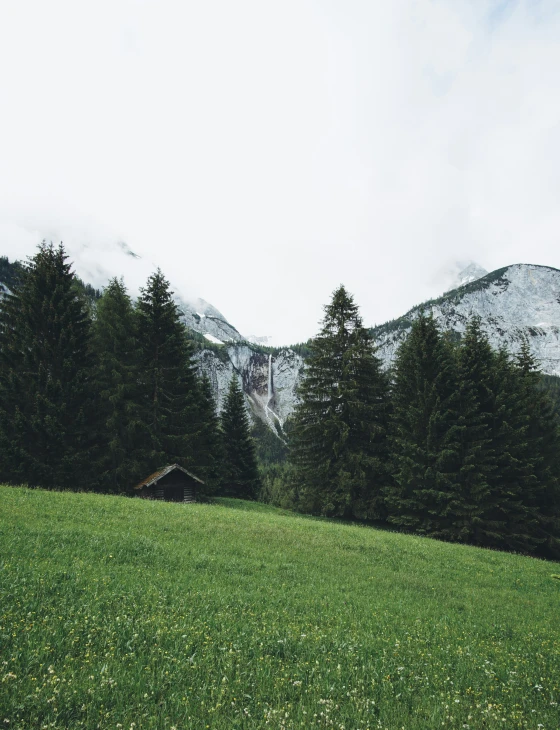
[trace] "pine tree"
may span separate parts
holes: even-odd
[[[20,483],[51,488],[87,488],[95,417],[91,396],[91,377],[90,322],[84,301],[76,292],[75,279],[62,244],[58,248],[43,242],[25,268],[11,296],[3,299],[0,310],[0,480],[15,484]]]
[[[533,524],[532,541],[536,549],[548,557],[560,558],[560,425],[554,410],[554,405],[540,387],[540,375],[534,358],[531,353],[528,341],[524,339],[516,361],[516,369],[518,389],[516,401],[523,403],[527,414],[528,421],[526,437],[527,451],[530,456],[534,478],[523,494],[523,500],[529,512],[531,524]]]
[[[408,337],[399,349],[396,362],[392,395],[391,442],[393,478],[394,484],[386,490],[386,502],[389,513],[389,521],[399,526],[426,534],[449,538],[453,519],[452,509],[460,488],[458,478],[461,439],[465,426],[458,418],[458,387],[455,361],[451,344],[439,331],[433,317],[427,317],[422,313],[414,322]]]
[[[479,545],[484,545],[495,540],[504,528],[504,521],[496,515],[499,498],[492,484],[497,470],[492,427],[495,408],[495,390],[492,376],[495,356],[487,338],[482,331],[480,318],[473,318],[467,327],[464,338],[456,352],[458,371],[458,394],[457,411],[459,444],[457,481],[459,486],[450,504],[451,522],[446,538]]]
[[[188,340],[169,286],[162,272],[159,270],[148,279],[147,286],[143,289],[137,305],[138,313],[138,333],[140,349],[141,397],[141,407],[142,419],[147,431],[143,446],[147,463],[154,469],[172,463],[177,463],[186,468],[196,469],[196,444],[201,426],[199,421],[200,409],[198,380],[194,363],[192,345]]]
[[[127,490],[142,478],[149,467],[141,447],[147,436],[141,413],[140,368],[140,350],[138,332],[138,317],[122,280],[112,279],[97,304],[93,330],[93,341],[96,358],[95,384],[97,393],[97,411],[100,419],[99,452],[97,462],[98,488],[109,491],[122,492]]]
[[[221,415],[221,426],[222,430],[224,463],[223,470],[223,486],[222,493],[227,496],[245,499],[255,499],[258,493],[260,482],[255,452],[255,447],[251,437],[249,419],[246,411],[243,394],[235,373],[232,378]]]
[[[531,412],[538,399],[538,393],[534,393],[529,373],[534,366],[525,361],[525,374],[513,364],[505,351],[493,352],[481,331],[479,321],[473,321],[467,330],[467,335],[460,349],[461,389],[474,396],[474,411],[467,415],[474,426],[465,445],[467,454],[471,457],[464,462],[459,478],[462,487],[460,509],[456,509],[457,523],[463,526],[462,540],[478,545],[532,553],[541,540],[538,535],[539,515],[537,507],[541,500],[544,487],[540,470],[543,461],[540,437],[531,438]]]
[[[490,516],[499,525],[494,534],[488,532],[483,543],[487,546],[530,553],[536,547],[535,534],[537,523],[528,506],[531,493],[539,487],[535,470],[535,455],[531,448],[529,437],[529,414],[522,381],[507,352],[502,348],[495,356],[492,372],[491,388],[496,396],[492,418],[492,447],[495,455],[496,467],[491,483],[494,499],[494,508]]]
[[[382,511],[381,490],[386,481],[386,424],[388,401],[388,380],[375,353],[374,344],[359,315],[357,305],[341,285],[333,294],[331,303],[325,307],[325,315],[319,335],[313,340],[300,392],[300,402],[295,410],[290,441],[290,459],[295,469],[295,477],[299,483],[299,507],[307,511],[334,516],[350,517],[355,515],[379,517]]]
[[[200,381],[200,392],[199,415],[200,430],[198,434],[196,450],[196,472],[205,483],[204,496],[209,497],[218,492],[221,487],[223,476],[223,446],[220,428],[220,420],[217,414],[211,383],[208,377],[205,373]]]

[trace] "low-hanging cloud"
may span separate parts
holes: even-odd
[[[57,0],[47,4],[22,0],[0,10],[0,65],[10,71],[0,76],[0,253],[25,256],[42,237],[66,241],[80,273],[100,284],[105,273],[123,276],[136,289],[155,264],[161,266],[177,289],[190,298],[201,296],[219,308],[240,331],[274,335],[278,342],[300,341],[315,333],[323,304],[340,281],[354,292],[367,324],[380,323],[446,288],[436,272],[451,270],[457,261],[477,261],[488,270],[519,261],[559,266],[560,110],[557,71],[560,66],[560,15],[557,0],[530,2],[399,0],[394,2],[294,0],[278,3],[214,0],[204,3],[104,1],[88,5]],[[142,256],[141,263],[113,249],[121,240]]]

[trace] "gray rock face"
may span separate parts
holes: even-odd
[[[275,355],[266,354],[253,350],[247,343],[225,347],[219,354],[209,350],[200,351],[196,356],[200,370],[208,375],[213,389],[219,412],[222,408],[225,396],[234,372],[238,376],[247,399],[247,406],[253,416],[259,418],[276,430],[276,424],[282,427],[286,419],[291,413],[297,401],[296,391],[304,369],[304,360],[290,349],[281,350]]]
[[[186,301],[180,297],[176,297],[175,300],[178,306],[184,324],[191,329],[207,337],[210,341],[223,343],[228,342],[237,342],[245,339],[226,319],[223,314],[209,303],[199,298],[191,302]]]
[[[510,353],[517,353],[522,338],[527,337],[533,354],[543,372],[560,376],[560,271],[549,267],[523,264],[518,264],[498,270],[449,292],[437,299],[415,307],[401,318],[375,328],[373,334],[379,346],[378,354],[388,367],[393,362],[398,348],[407,335],[411,325],[423,308],[426,313],[431,312],[442,329],[464,334],[469,318],[477,315],[481,317],[482,326],[494,348],[505,346]]]

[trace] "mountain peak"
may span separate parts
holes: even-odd
[[[450,291],[477,280],[487,275],[489,272],[477,263],[475,262],[470,262],[466,267],[462,268],[456,275],[451,285],[446,291]]]

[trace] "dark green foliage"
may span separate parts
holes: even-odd
[[[480,320],[476,318],[469,323],[462,345],[457,352],[461,400],[461,416],[466,424],[462,442],[462,458],[459,479],[461,490],[459,498],[453,506],[455,534],[461,541],[484,546],[514,549],[527,551],[533,549],[530,518],[522,497],[528,494],[531,486],[531,454],[526,452],[524,412],[516,392],[516,371],[505,353],[495,353],[481,329]]]
[[[312,340],[308,340],[307,342],[300,343],[293,345],[291,345],[289,349],[293,351],[300,356],[305,360],[311,355],[312,351]]]
[[[533,492],[538,486],[534,468],[538,454],[532,451],[528,438],[527,392],[519,373],[504,350],[494,354],[491,387],[495,395],[491,417],[492,443],[496,467],[491,483],[491,488],[495,506],[489,514],[497,523],[493,532],[488,532],[481,544],[488,546],[530,552],[536,547],[535,534],[536,522],[534,514],[528,507]]]
[[[221,422],[223,437],[224,455],[223,484],[222,493],[227,496],[249,499],[256,499],[260,487],[260,483],[255,452],[255,446],[250,434],[250,427],[249,420],[245,406],[244,396],[235,373],[231,380],[221,416]]]
[[[93,405],[91,381],[92,365],[90,334],[91,325],[83,299],[76,294],[74,275],[62,245],[57,248],[43,242],[16,282],[13,294],[2,300],[0,310],[0,480],[10,483],[27,483],[33,486],[68,488],[80,488],[88,478],[95,430],[95,409]]]
[[[476,319],[470,322],[460,346],[452,345],[438,330],[433,319],[421,315],[413,325],[410,335],[399,350],[394,377],[391,435],[394,486],[386,492],[390,521],[402,527],[449,540],[456,540],[482,546],[528,552],[538,550],[549,556],[558,554],[559,521],[558,456],[560,449],[557,420],[552,407],[542,390],[527,343],[523,344],[520,355],[514,364],[505,351],[493,352]]]
[[[274,431],[260,419],[256,419],[251,431],[255,444],[257,459],[260,465],[265,465],[273,463],[280,463],[284,462],[287,456],[287,447],[284,434],[281,430]]]
[[[78,293],[92,306],[101,298],[102,294],[100,290],[95,288],[90,284],[83,282],[79,277],[75,277],[75,286]]]
[[[456,405],[456,416],[459,427],[458,488],[451,505],[452,523],[446,537],[475,544],[485,544],[487,540],[494,539],[503,524],[496,515],[496,496],[490,481],[495,478],[497,467],[493,441],[492,420],[495,407],[495,393],[494,354],[481,328],[479,319],[473,319],[469,324],[460,347],[455,352],[457,364],[458,398]]]
[[[210,381],[205,374],[200,381],[199,412],[199,421],[200,427],[197,438],[196,447],[196,473],[205,483],[205,489],[198,491],[208,497],[220,490],[223,477],[223,447],[220,429],[220,423]]]
[[[541,373],[539,374],[538,387],[545,394],[556,415],[560,418],[560,377]]]
[[[448,535],[452,520],[452,503],[459,490],[458,478],[460,439],[463,426],[457,422],[458,400],[458,385],[452,347],[441,335],[432,317],[427,317],[422,313],[414,323],[409,336],[399,350],[394,375],[390,437],[391,442],[394,484],[386,490],[386,502],[389,512],[389,520],[394,524],[426,534]]]
[[[320,334],[313,340],[300,392],[301,401],[294,414],[294,425],[290,440],[290,459],[296,470],[300,484],[300,509],[332,516],[377,515],[381,508],[381,490],[386,479],[386,426],[388,381],[374,352],[373,341],[364,327],[353,299],[341,285],[334,293],[331,303],[325,307],[325,316]]]
[[[196,446],[201,428],[199,417],[199,385],[192,357],[192,347],[188,340],[167,280],[159,269],[155,274],[149,277],[146,287],[142,291],[137,305],[138,315],[138,339],[140,347],[139,364],[141,396],[140,401],[142,420],[146,427],[146,436],[142,446],[149,469],[155,469],[168,464],[177,463],[186,468],[196,470]]]
[[[225,363],[229,362],[229,358],[226,346],[210,342],[201,334],[189,328],[185,328],[187,337],[192,346],[194,352],[209,351],[216,355],[220,361]]]
[[[298,477],[293,465],[287,462],[272,462],[267,464],[261,465],[260,470],[261,480],[262,486],[258,497],[259,501],[272,505],[286,509],[298,509],[299,502]]]
[[[2,283],[11,290],[15,288],[21,277],[24,272],[25,266],[19,261],[10,262],[8,258],[4,256],[0,256],[0,283]]]
[[[532,533],[538,552],[560,558],[560,424],[554,404],[542,389],[539,375],[534,359],[531,355],[527,341],[524,341],[516,363],[518,380],[522,380],[518,387],[518,402],[522,404],[527,417],[526,443],[531,462],[532,471],[530,487],[523,496],[528,509],[530,521],[536,527]]]
[[[122,280],[113,279],[109,283],[97,305],[93,331],[93,343],[97,358],[95,381],[98,401],[97,412],[100,422],[99,442],[100,446],[97,460],[96,479],[97,487],[103,490],[119,492],[127,491],[144,477],[149,466],[140,445],[144,443],[147,437],[146,428],[142,419],[140,379],[140,349],[138,331],[138,317]]]

